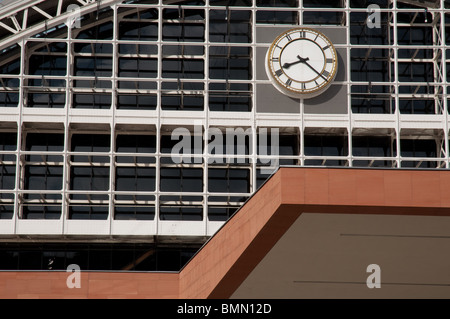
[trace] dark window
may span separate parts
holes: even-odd
[[[77,53],[82,53],[101,54],[112,54],[113,52],[113,48],[112,44],[100,43],[75,43],[74,46],[74,52]]]
[[[75,67],[74,65],[75,71],[75,76],[82,76],[103,77],[110,77],[112,74],[112,58],[106,57],[99,57],[93,56],[95,57],[75,57]]]
[[[116,191],[155,191],[155,168],[137,167],[116,167]]]
[[[32,55],[29,60],[29,69],[30,67],[29,74],[32,75],[41,75],[58,76],[62,76],[66,75],[67,59],[65,56],[58,56],[47,54],[43,54],[41,55]]]
[[[387,81],[391,81],[389,60],[390,61],[389,51],[384,49],[355,49],[357,48],[351,50],[351,77],[353,81],[380,82]]]
[[[161,135],[161,153],[171,154],[174,150],[174,148],[177,144],[182,143],[187,146],[190,144],[190,149],[184,148],[179,153],[186,154],[202,154],[204,144],[203,140],[203,136],[196,136],[193,132],[189,132],[189,136],[176,134],[175,135],[176,131],[173,136],[169,135]],[[184,139],[189,139],[189,141],[185,141]],[[184,132],[179,133],[185,133]]]
[[[176,220],[195,221],[199,221],[203,220],[203,208],[200,206],[196,207],[192,206],[160,206],[160,220]]]
[[[352,151],[354,156],[380,157],[387,157],[396,156],[395,148],[396,144],[393,142],[391,137],[373,136],[353,136],[352,140],[352,144],[353,148]]]
[[[228,84],[220,83],[211,83],[209,93],[209,107],[210,111],[229,111],[234,112],[238,111],[247,112],[252,110],[252,86],[249,84],[244,84],[226,83]]]
[[[0,219],[12,219],[14,214],[14,205],[2,204],[0,204]],[[0,258],[1,260],[1,256]]]
[[[75,93],[73,99],[73,108],[90,109],[110,109],[112,102],[112,98],[111,94],[101,94],[95,93],[85,94]]]
[[[200,59],[169,59],[165,58],[162,62],[162,77],[166,78],[185,79],[204,79],[204,61]]]
[[[213,6],[252,6],[252,0],[210,0],[210,5]]]
[[[386,85],[354,85],[351,87],[352,93],[352,112],[357,113],[376,113],[393,114],[395,111],[395,99],[393,94],[394,88],[390,86]]]
[[[96,205],[81,205],[77,206],[69,206],[69,219],[94,220],[106,220],[108,216],[109,212],[108,206]]]
[[[306,156],[321,156],[325,157],[332,156],[348,156],[348,137],[344,136],[310,135],[305,135],[304,140],[305,145],[304,150]],[[345,166],[348,162],[345,160],[340,160],[328,159],[322,158],[324,159],[306,159],[305,162],[306,165],[333,166]]]
[[[416,139],[418,140],[410,139],[401,139],[400,143],[401,153],[401,157],[437,157],[437,145],[435,139]]]
[[[45,152],[62,152],[64,149],[64,134],[54,133],[27,133],[26,138],[26,151],[35,152],[38,154],[34,155],[27,155],[26,158],[27,161],[40,162],[40,161],[51,162],[62,162],[62,156],[56,155],[44,155],[40,153]]]
[[[71,190],[82,190],[86,191],[90,190],[95,191],[105,191],[109,190],[109,167],[93,167],[75,166],[71,168]]]
[[[155,78],[157,75],[158,67],[158,63],[157,59],[132,58],[119,58],[119,77],[144,78]]]
[[[291,11],[271,10],[258,10],[256,13],[256,23],[261,24],[297,24],[298,18],[298,11]]]
[[[66,103],[66,95],[58,93],[36,92],[29,92],[27,95],[27,102],[26,106],[29,107],[53,108],[64,108]]]
[[[389,19],[388,13],[384,12],[380,12],[380,28],[368,28],[367,25],[368,12],[350,12],[350,38],[351,44],[378,45],[382,45],[389,44],[389,40],[390,38],[389,34],[390,28],[388,23]],[[367,8],[369,2],[365,1],[366,5],[363,8]]]
[[[119,25],[119,40],[145,41],[157,41],[158,37],[158,24],[153,22],[131,21],[121,22]],[[155,15],[157,15],[157,10],[155,10]]]
[[[250,171],[247,169],[221,168],[208,168],[208,189],[210,192],[231,193],[248,193],[250,190]]]
[[[440,110],[436,109],[435,103],[434,99],[420,99],[416,98],[406,99],[401,98],[399,101],[399,108],[401,113],[406,114],[439,114]]]
[[[234,47],[230,46],[224,47],[216,47],[212,46],[210,49],[210,63],[209,70],[211,79],[226,79],[245,80],[249,80],[252,78],[251,55],[251,48],[247,47]]]
[[[131,206],[121,205],[116,205],[115,210],[114,219],[119,220],[153,220],[155,216],[155,207],[153,206],[135,205]]]
[[[161,108],[164,110],[173,110],[202,111],[204,108],[204,98],[202,95],[186,94],[166,94],[161,96]]]
[[[15,132],[0,132],[0,152],[3,151],[16,151],[17,149],[17,133]],[[4,155],[0,155],[0,161],[15,161],[15,155],[11,154],[2,154]]]
[[[0,165],[0,189],[11,189],[11,190],[15,188],[15,172],[16,166],[14,165]]]
[[[256,0],[256,5],[259,7],[297,7],[298,5],[298,0]]]
[[[437,145],[435,139],[401,139],[400,141],[401,157],[410,157],[433,158],[438,157],[437,150]],[[402,160],[401,165],[402,167],[429,168],[434,168],[438,167],[439,162],[435,161],[420,161]]]
[[[170,248],[163,245],[147,244],[132,244],[118,243],[92,244],[54,243],[20,244],[2,243],[0,247],[0,270],[66,270],[69,265],[76,264],[83,270],[106,270],[129,271],[178,271],[184,266],[200,247],[201,244],[190,245],[182,244],[171,244]]]
[[[63,166],[25,166],[25,189],[30,190],[61,190],[62,188]]]
[[[258,139],[257,143],[258,151],[258,155],[270,155],[276,152],[282,156],[294,156],[299,154],[299,135],[292,135],[278,134],[278,140],[272,140],[276,138],[271,134],[271,130],[269,128],[266,133],[264,138],[258,134]],[[265,148],[265,151],[261,150],[261,146]],[[272,149],[272,146],[278,148],[275,150]]]
[[[116,153],[156,153],[156,135],[118,135],[116,141]],[[155,157],[131,156],[117,156],[116,159],[117,163],[155,163]]]
[[[203,42],[205,39],[205,27],[204,23],[195,23],[191,22],[187,23],[168,23],[164,22],[163,25],[163,41],[184,42]]]
[[[0,92],[0,107],[17,107],[19,102],[19,93],[15,91],[11,92]]]
[[[12,75],[16,74],[16,75],[20,73],[20,59],[13,59],[12,61],[8,62],[4,62],[11,53],[10,50],[4,50],[0,55],[0,61],[2,61],[1,65],[0,66],[0,74],[7,74]],[[12,50],[14,51],[18,54],[20,54],[20,50]],[[4,80],[8,81],[7,79]]]
[[[434,82],[433,63],[422,63],[416,62],[412,63],[402,62],[398,62],[398,70],[399,76],[398,80],[402,82]]]
[[[407,27],[398,27],[397,33],[398,39],[398,45],[433,45],[433,27],[427,27],[409,26]],[[406,19],[406,23],[410,23],[411,21],[410,19]],[[432,21],[431,17],[429,21]]]
[[[329,8],[342,8],[343,6],[343,2],[340,0],[304,0],[303,2],[303,6],[306,7],[311,7],[322,8],[320,7]]]
[[[157,105],[157,96],[152,94],[142,95],[138,95],[118,94],[117,109],[130,109],[151,110],[155,110]]]
[[[210,42],[231,43],[251,43],[252,39],[251,18],[252,16],[251,11],[241,11],[219,10],[210,10]]]
[[[305,135],[305,147],[304,151],[306,156],[348,156],[348,140],[347,136],[335,136]]]
[[[25,219],[60,219],[61,215],[61,206],[59,205],[24,205],[22,208],[22,218]]]
[[[222,206],[208,206],[208,220],[211,221],[226,221],[237,211],[238,207]]]
[[[199,192],[203,191],[203,170],[195,168],[161,168],[161,191],[166,192]]]
[[[113,23],[111,22],[107,22],[100,25],[97,25],[93,27],[88,29],[84,29],[79,33],[78,34],[77,39],[87,39],[112,40],[113,34]]]
[[[344,12],[332,11],[308,11],[303,13],[303,20],[305,24],[332,25],[339,25],[343,24],[344,20]]]
[[[110,135],[102,134],[73,134],[71,141],[71,152],[110,152]],[[73,155],[72,160],[76,162],[109,162],[109,157],[105,156],[87,156]]]

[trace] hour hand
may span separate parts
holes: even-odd
[[[288,69],[290,67],[299,63],[303,63],[309,60],[309,58],[306,58],[306,59],[299,56],[297,56],[298,60],[294,62],[290,63],[285,63],[283,64],[283,68]]]

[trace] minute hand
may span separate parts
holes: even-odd
[[[304,63],[315,72],[320,76],[326,81],[327,81],[327,78],[325,77],[314,68],[308,63],[307,62],[303,60],[302,62]]]

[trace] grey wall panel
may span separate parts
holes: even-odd
[[[263,47],[260,47],[256,48],[255,56],[257,68],[256,66],[256,79],[259,80],[268,80],[267,74],[265,68],[265,63],[266,63],[265,59],[268,49],[269,48]]]
[[[278,35],[287,30],[299,27],[294,25],[288,26],[285,25],[281,26],[256,26],[256,39],[257,43],[262,44],[266,43],[271,44]],[[321,27],[313,25],[302,25],[305,27],[309,27],[317,30],[323,33],[335,44],[346,44],[346,27]]]
[[[345,114],[348,112],[347,101],[347,90],[345,86],[339,84],[335,84],[330,86],[324,93],[318,96],[304,101],[304,112],[310,114]]]
[[[345,84],[332,84],[325,92],[318,96],[311,99],[304,100],[304,113],[327,114],[344,114],[348,113],[347,89]],[[346,68],[347,53],[346,49],[339,48],[336,49],[338,57],[338,70],[336,75],[335,82],[340,81],[347,81],[347,66]]]
[[[291,98],[279,92],[273,85],[269,84],[258,84],[256,88],[256,111],[260,113],[300,113],[300,100]]]

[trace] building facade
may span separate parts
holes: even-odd
[[[74,263],[87,270],[179,270],[190,258],[268,178],[276,165],[323,167],[448,169],[450,165],[448,86],[450,67],[450,3],[444,1],[382,0],[374,1],[344,0],[200,0],[188,1],[154,0],[131,1],[115,0],[61,0],[5,1],[0,6],[0,269],[61,270]],[[300,27],[308,27],[325,35],[335,46],[338,67],[335,77],[324,94],[306,99],[287,96],[275,88],[266,71],[266,53],[281,33]]]

